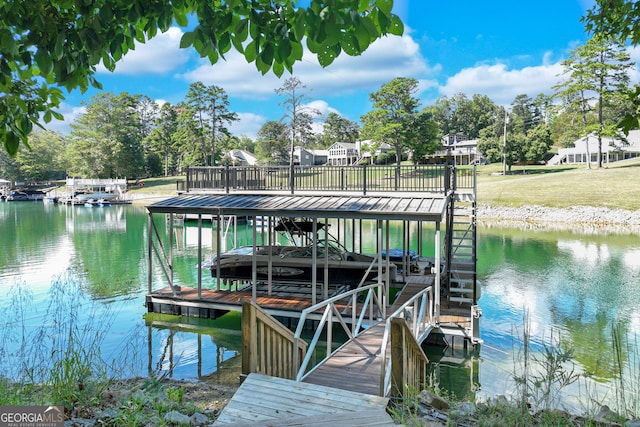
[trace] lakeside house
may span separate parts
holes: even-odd
[[[625,140],[618,138],[602,137],[602,162],[603,164],[640,157],[640,130],[631,130]],[[557,155],[548,161],[547,165],[568,164],[582,164],[587,163],[587,158],[593,163],[597,162],[598,150],[598,137],[592,134],[579,139],[574,142],[574,147],[568,148],[560,148]]]
[[[328,159],[328,150],[320,150],[308,149],[298,146],[294,148],[294,164],[302,166],[314,166],[323,165],[327,163]]]
[[[328,150],[328,164],[332,166],[342,166],[353,165],[357,163],[360,156],[357,145],[355,143],[335,142]]]
[[[232,159],[233,164],[239,166],[255,166],[257,163],[257,159],[254,154],[248,151],[239,149],[233,149],[227,153],[227,156]]]
[[[478,139],[468,139],[464,133],[457,133],[444,135],[441,140],[441,148],[434,153],[426,156],[428,163],[441,163],[449,156],[455,159],[455,163],[459,165],[480,164],[485,164],[489,162],[477,148],[478,143]]]

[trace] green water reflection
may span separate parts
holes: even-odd
[[[430,348],[432,380],[460,396],[505,394],[513,389],[512,377],[515,351],[524,316],[528,313],[534,347],[539,348],[555,334],[564,346],[573,348],[579,368],[599,384],[611,387],[617,373],[611,354],[612,327],[615,323],[630,337],[637,336],[640,328],[640,239],[634,234],[584,234],[562,231],[522,230],[481,225],[478,231],[478,275],[482,289],[481,337],[484,341],[479,354],[460,353],[457,349]],[[216,322],[155,317],[145,314],[144,299],[147,288],[147,216],[144,208],[137,206],[114,206],[103,208],[72,207],[34,203],[2,202],[0,206],[0,283],[5,290],[19,285],[29,290],[29,305],[21,315],[29,332],[46,323],[44,306],[49,305],[52,283],[65,274],[77,281],[84,298],[76,308],[81,317],[103,310],[113,310],[113,318],[103,345],[104,352],[110,355],[119,352],[124,342],[130,342],[139,349],[135,373],[143,376],[156,369],[176,378],[221,378],[239,370],[240,338],[236,321]],[[174,279],[178,285],[195,286],[198,275],[197,228],[194,223],[173,226]],[[350,224],[331,221],[331,233],[343,239],[347,248],[372,253],[376,251],[375,222]],[[401,247],[404,233],[409,233],[412,248],[426,255],[434,255],[434,227],[425,224],[420,231],[415,223],[407,230],[399,223],[390,223],[389,238],[392,247]],[[218,231],[206,222],[202,232],[203,260],[211,256],[217,244]],[[251,244],[252,233],[247,226],[239,226],[236,238],[227,235],[226,247]],[[0,308],[10,313],[11,291],[0,294]],[[169,243],[169,225],[161,220],[156,223],[165,244]],[[162,273],[155,265],[152,274],[156,283],[164,283]],[[213,278],[203,271],[203,286],[213,287]],[[418,234],[422,234],[422,248],[418,248]]]

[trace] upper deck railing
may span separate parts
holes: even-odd
[[[446,193],[450,190],[475,190],[475,167],[456,167],[444,164],[435,165],[365,166],[297,166],[292,169],[288,166],[192,167],[187,169],[186,181],[178,183],[178,190],[186,192],[217,191],[225,192],[242,191],[289,191],[293,194],[302,191],[346,191],[367,194],[367,192],[423,192]]]

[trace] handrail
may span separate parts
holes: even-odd
[[[391,389],[391,359],[387,355],[387,347],[389,342],[391,329],[391,320],[395,318],[410,319],[408,323],[410,329],[413,336],[418,343],[422,342],[434,327],[433,308],[434,303],[433,294],[433,287],[429,286],[416,294],[407,301],[388,317],[385,326],[381,349],[381,355],[382,359],[381,366],[381,395],[384,396],[388,395]]]
[[[334,315],[350,339],[357,337],[360,333],[364,322],[367,317],[370,321],[378,320],[382,317],[384,300],[384,282],[357,288],[347,292],[340,294],[307,308],[302,311],[294,337],[294,346],[302,340],[301,336],[306,321],[310,314],[323,310],[322,317],[307,350],[305,357],[299,365],[298,355],[294,353],[293,366],[300,366],[295,381],[301,381],[314,371],[318,366],[339,350],[342,346],[332,351],[333,341],[332,335],[334,323]],[[326,349],[325,358],[316,364],[315,368],[305,372],[318,343],[321,335],[326,327]],[[343,317],[350,310],[351,318],[351,328],[347,327]],[[352,300],[346,307],[338,307],[338,303],[348,298]],[[358,298],[361,294],[366,296],[358,312]]]
[[[426,367],[429,361],[423,350],[413,335],[405,319],[395,317],[390,319],[391,355],[390,360],[392,361],[391,368],[390,395],[394,397],[405,397],[415,390],[422,390],[426,382]]]
[[[204,191],[209,192],[222,192],[258,190],[263,191],[289,191],[293,194],[297,191],[350,191],[365,194],[372,191],[393,192],[423,192],[444,193],[450,189],[450,176],[456,173],[454,166],[443,164],[428,164],[430,165],[348,166],[332,166],[328,165],[312,166],[296,166],[292,169],[288,166],[256,166],[188,167],[186,174],[186,192]]]
[[[288,379],[293,379],[297,372],[297,361],[307,353],[307,343],[302,340],[295,340],[293,332],[271,316],[255,303],[247,299],[242,299],[242,372],[244,376],[250,373],[258,373]]]

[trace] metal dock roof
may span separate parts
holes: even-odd
[[[447,196],[429,194],[421,195],[413,193],[409,194],[377,196],[349,195],[263,195],[232,194],[226,195],[182,195],[157,202],[147,206],[149,213],[200,214],[211,214],[249,216],[278,216],[320,218],[358,218],[365,219],[426,221],[439,222],[443,220],[447,203]]]

